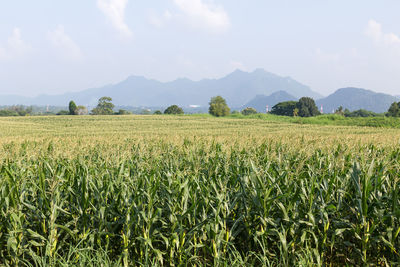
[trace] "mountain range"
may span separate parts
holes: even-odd
[[[4,96],[0,97],[0,105],[24,104],[27,105],[55,105],[66,106],[70,100],[74,100],[78,105],[88,105],[93,106],[97,104],[97,100],[103,96],[109,96],[113,98],[113,104],[121,106],[131,106],[135,107],[146,106],[156,106],[165,107],[174,104],[182,106],[200,106],[207,107],[211,97],[218,95],[222,96],[226,99],[229,106],[234,107],[239,107],[251,100],[254,96],[262,94],[269,95],[278,91],[284,91],[298,98],[304,96],[308,96],[319,99],[321,95],[313,91],[307,86],[300,83],[289,77],[283,77],[267,72],[262,69],[257,69],[252,72],[246,72],[238,70],[220,79],[206,79],[198,81],[194,81],[187,79],[178,79],[174,81],[165,83],[139,76],[131,76],[119,83],[98,88],[89,89],[79,92],[60,94],[62,95],[41,95],[31,98],[12,95]]]
[[[194,81],[187,79],[179,79],[169,82],[162,82],[140,76],[131,76],[122,82],[98,88],[89,89],[78,92],[74,92],[57,95],[40,95],[32,98],[14,95],[4,95],[0,97],[0,105],[12,105],[17,104],[46,106],[44,105],[61,106],[67,106],[70,100],[74,100],[77,105],[83,105],[93,107],[97,104],[98,99],[103,96],[110,96],[116,106],[137,107],[165,107],[175,104],[193,111],[205,111],[212,96],[221,95],[227,100],[227,104],[234,109],[241,109],[247,107],[252,107],[263,113],[268,105],[270,109],[276,104],[283,101],[296,100],[305,95],[314,98],[318,107],[322,106],[327,114],[341,106],[350,110],[364,109],[380,113],[386,111],[393,102],[400,101],[400,97],[375,92],[359,88],[342,88],[325,98],[313,91],[307,86],[289,77],[279,76],[261,69],[257,69],[252,72],[237,70],[224,77],[217,79],[205,79],[198,81]]]

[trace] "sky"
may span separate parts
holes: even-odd
[[[58,94],[102,86],[119,82],[131,75],[138,75],[162,81],[170,81],[183,77],[195,80],[206,78],[220,78],[237,69],[249,71],[259,68],[283,76],[289,76],[323,95],[327,95],[342,87],[358,87],[400,96],[400,0],[301,0],[127,0],[0,0],[0,95],[11,94],[31,96],[42,94]]]

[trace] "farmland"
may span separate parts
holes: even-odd
[[[133,265],[212,266],[281,266],[396,265],[400,264],[400,129],[308,124],[302,124],[254,118],[213,118],[205,116],[152,116],[80,116],[0,118],[0,213],[0,265],[23,266],[129,266]]]

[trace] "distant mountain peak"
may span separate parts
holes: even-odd
[[[287,92],[283,90],[278,90],[280,91],[277,91],[271,94],[270,96],[280,95],[284,95],[291,96],[291,95],[287,93]]]
[[[242,73],[247,73],[247,72],[241,69],[238,68],[236,69],[232,72],[232,74],[237,73],[241,74]]]
[[[369,93],[376,93],[371,90],[368,90],[363,88],[351,87],[344,87],[346,88],[341,88],[336,90],[334,93],[358,93],[362,92]]]
[[[254,108],[259,112],[263,113],[266,112],[266,107],[268,106],[270,110],[274,105],[275,105],[280,102],[289,101],[293,101],[297,100],[297,98],[287,93],[286,91],[281,90],[275,92],[268,96],[264,95],[257,95],[251,100],[249,102],[242,106],[242,108],[250,107]]]
[[[266,74],[269,72],[265,71],[265,69],[261,68],[257,68],[252,72],[255,73]]]
[[[345,88],[341,88],[337,90],[326,98],[321,99],[317,101],[317,105],[323,105],[324,109],[329,112],[336,110],[340,106],[351,111],[363,109],[379,113],[386,112],[391,104],[398,99],[394,96],[382,93],[377,93],[373,91],[361,88],[351,87],[347,87]]]

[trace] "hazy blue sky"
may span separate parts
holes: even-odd
[[[167,82],[183,76],[194,80],[221,77],[238,68],[249,71],[259,68],[284,76],[289,76],[309,86],[315,91],[326,95],[341,87],[355,86],[393,94],[400,94],[400,0],[394,0],[290,0],[83,0],[2,0],[0,4],[0,94],[12,94],[35,95],[44,93],[55,94],[68,91],[76,91],[118,82],[130,75],[141,75]]]

